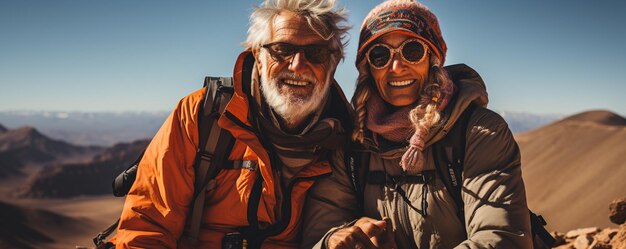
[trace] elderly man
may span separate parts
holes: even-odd
[[[334,0],[267,0],[252,13],[246,44],[247,50],[240,55],[234,69],[234,94],[218,123],[222,129],[229,131],[236,140],[229,159],[253,161],[258,166],[251,168],[222,170],[216,177],[217,187],[206,194],[198,241],[193,244],[184,239],[189,229],[188,225],[190,202],[194,193],[194,173],[193,164],[199,142],[197,133],[198,109],[205,90],[197,91],[183,98],[153,139],[140,164],[136,180],[126,199],[117,234],[111,242],[118,248],[221,248],[224,242],[247,243],[248,248],[297,248],[300,242],[301,214],[308,193],[318,181],[332,182],[336,186],[350,189],[350,184],[345,174],[342,147],[347,141],[352,128],[352,110],[333,77],[337,64],[343,56],[343,38],[347,30],[342,24],[345,20],[345,10],[336,8]],[[338,202],[352,198],[351,194],[328,196]]]

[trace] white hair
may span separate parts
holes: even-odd
[[[307,20],[310,28],[325,40],[330,41],[330,48],[339,52],[332,54],[331,59],[332,65],[336,65],[344,57],[344,48],[347,43],[342,43],[342,39],[344,39],[350,27],[340,23],[347,21],[347,11],[345,8],[335,9],[336,0],[265,0],[260,6],[256,7],[250,17],[250,21],[247,39],[243,44],[246,48],[253,49],[257,49],[271,40],[272,29],[271,25],[273,20],[283,11],[290,11],[298,14]]]

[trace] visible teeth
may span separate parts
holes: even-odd
[[[392,86],[404,86],[409,85],[415,81],[413,80],[404,80],[406,81],[401,81],[389,82],[388,84]]]
[[[309,82],[305,81],[298,81],[289,79],[285,79],[284,81],[286,84],[300,86],[306,86],[310,83]]]

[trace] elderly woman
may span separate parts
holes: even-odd
[[[366,18],[361,28],[356,64],[359,71],[356,90],[352,100],[357,116],[356,127],[352,138],[369,152],[359,169],[366,172],[360,213],[366,218],[350,217],[350,205],[339,206],[327,205],[305,213],[305,233],[315,238],[322,225],[316,225],[316,220],[324,220],[326,225],[331,217],[336,217],[336,225],[342,219],[345,224],[326,231],[316,247],[328,248],[532,248],[529,217],[520,165],[520,151],[506,123],[499,115],[485,108],[488,101],[485,86],[479,75],[465,64],[443,67],[447,48],[441,33],[436,16],[422,4],[407,0],[392,0],[383,3],[373,9]],[[447,152],[437,142],[452,139],[464,139],[462,157],[454,160],[463,168],[447,168],[439,160],[441,153],[453,155],[458,152]],[[311,206],[323,206],[324,200],[310,201]],[[458,187],[458,206],[452,188]]]

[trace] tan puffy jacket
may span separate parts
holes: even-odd
[[[497,114],[485,108],[477,108],[469,119],[464,170],[462,176],[462,199],[464,203],[465,223],[461,223],[456,214],[456,206],[454,200],[439,177],[428,183],[426,198],[428,215],[425,217],[408,206],[398,193],[383,185],[366,185],[364,191],[364,212],[365,216],[379,219],[383,217],[391,218],[397,248],[532,248],[529,218],[523,181],[521,172],[520,151],[505,121]],[[334,199],[325,198],[322,191],[333,191],[331,186],[314,186],[311,192],[312,196],[304,212],[304,236],[303,247],[325,248],[324,239],[338,227],[357,218],[353,215],[357,205],[352,198],[346,197],[343,192],[336,194]],[[447,123],[431,132],[426,142],[425,157],[427,169],[435,169],[432,144],[442,139],[451,128],[463,111],[473,102],[484,107],[488,102],[485,86],[479,75],[472,69],[464,65],[446,67],[459,90],[457,99],[453,103],[452,113],[443,114],[450,116]],[[386,169],[389,174],[398,176],[401,172],[399,161],[406,148],[401,148],[371,154],[369,171]],[[414,207],[421,208],[423,183],[405,183],[402,187]],[[337,188],[334,192],[342,192],[343,188]],[[346,183],[341,181],[335,184],[341,186]],[[464,233],[464,227],[467,231],[467,239]]]

